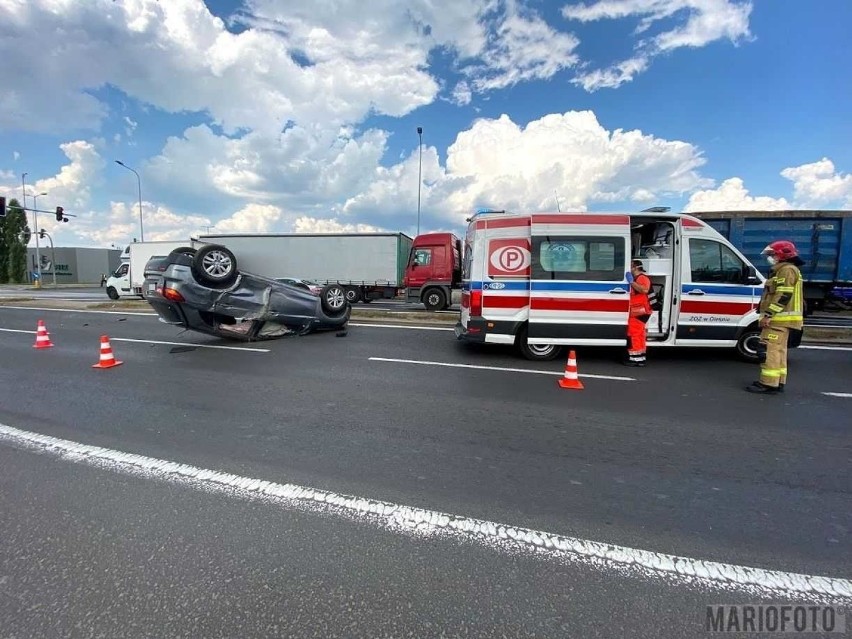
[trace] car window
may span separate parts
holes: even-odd
[[[621,281],[624,275],[625,243],[623,238],[603,237],[549,237],[535,239],[533,249],[532,279]]]
[[[697,239],[690,239],[690,265],[692,282],[701,283],[742,283],[747,270],[745,263],[728,247],[717,240]]]
[[[415,249],[413,253],[412,260],[412,264],[415,264],[421,266],[430,264],[432,252],[431,249]]]
[[[114,276],[119,277],[121,277],[127,274],[129,269],[129,265],[127,264],[123,264],[115,271]]]

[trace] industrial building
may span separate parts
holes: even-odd
[[[121,251],[117,249],[97,248],[59,247],[52,249],[48,246],[41,246],[39,250],[41,261],[41,276],[43,285],[53,285],[55,272],[56,284],[99,284],[102,275],[108,276],[118,268],[120,264]],[[29,246],[27,259],[28,267],[28,281],[33,282],[38,271],[37,266],[36,249]]]

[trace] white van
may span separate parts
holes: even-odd
[[[630,291],[625,277],[632,259],[641,259],[662,304],[647,323],[648,346],[734,347],[745,360],[756,361],[759,332],[757,308],[765,279],[734,246],[712,228],[693,216],[673,213],[551,213],[521,214],[487,212],[471,217],[466,236],[463,262],[461,318],[455,329],[458,340],[514,345],[530,360],[555,359],[565,346],[594,345],[625,346]]]
[[[183,241],[157,241],[132,243],[127,246],[121,257],[121,263],[118,269],[106,280],[106,292],[109,297],[114,300],[124,297],[137,297],[144,298],[145,293],[143,289],[144,277],[144,268],[149,259],[156,256],[165,257],[174,249],[186,246],[194,246],[194,240],[187,240]]]

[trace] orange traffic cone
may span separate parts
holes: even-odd
[[[94,368],[109,368],[121,365],[123,362],[115,359],[111,347],[108,336],[105,335],[101,336],[100,351],[100,358],[98,363],[91,366]]]
[[[37,349],[42,349],[49,348],[54,346],[51,342],[45,325],[43,320],[38,320],[37,327],[37,334],[35,344],[32,346]]]
[[[566,365],[563,378],[558,381],[560,387],[568,389],[584,389],[584,386],[579,379],[576,361],[575,352],[571,349]]]

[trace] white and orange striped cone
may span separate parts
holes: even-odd
[[[566,389],[584,389],[584,386],[579,379],[575,353],[572,349],[569,354],[565,369],[563,378],[558,381],[559,386]]]
[[[54,346],[50,340],[49,335],[43,320],[38,320],[36,340],[33,347],[37,349],[43,349],[50,348]]]
[[[108,336],[105,335],[101,336],[99,363],[92,365],[93,368],[111,368],[123,364],[123,362],[115,359],[109,340]]]

